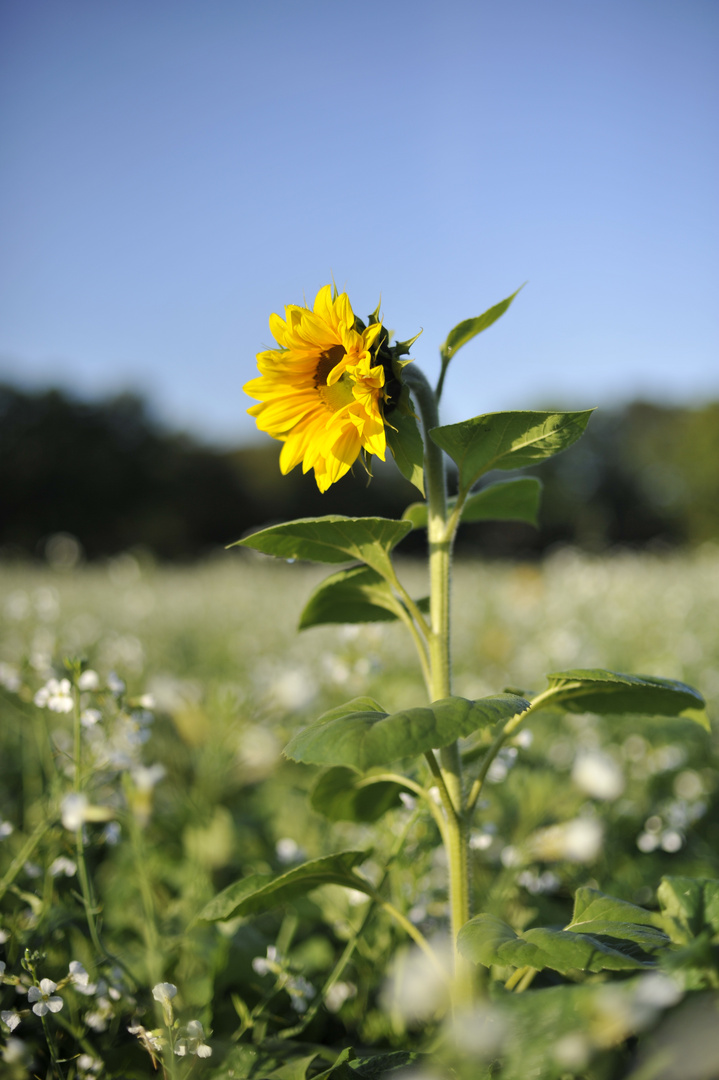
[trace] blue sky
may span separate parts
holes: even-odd
[[[0,0],[0,377],[31,386],[59,384],[86,398],[130,387],[148,395],[160,419],[218,442],[233,443],[253,437],[241,385],[255,374],[254,353],[271,345],[268,314],[308,299],[333,276],[360,315],[373,310],[381,293],[385,323],[405,339],[424,328],[412,354],[430,375],[437,371],[437,348],[452,325],[485,309],[528,281],[508,315],[458,355],[447,381],[444,420],[533,405],[581,408],[641,398],[692,403],[719,396],[718,163],[719,7],[714,0],[471,0],[362,2],[206,0]]]

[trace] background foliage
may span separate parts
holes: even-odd
[[[48,538],[59,532],[74,535],[89,558],[114,554],[139,545],[160,559],[191,559],[235,540],[245,531],[271,521],[333,513],[398,517],[417,494],[394,468],[378,466],[371,486],[360,469],[320,496],[312,478],[297,470],[283,478],[277,467],[279,445],[269,441],[225,451],[203,446],[184,435],[169,433],[156,424],[142,399],[129,395],[94,403],[78,402],[55,390],[35,394],[0,386],[0,543],[6,554],[42,555]],[[534,555],[561,541],[597,551],[614,544],[645,545],[657,540],[673,545],[719,538],[719,402],[692,409],[637,403],[613,412],[598,411],[573,453],[545,462],[537,472],[545,486],[539,531],[521,524],[495,523],[464,527],[459,538],[460,550],[485,554]],[[406,540],[403,551],[425,551],[419,534]]]

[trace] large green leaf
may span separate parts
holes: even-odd
[[[467,498],[462,509],[461,520],[468,522],[495,520],[520,521],[537,526],[542,484],[538,479],[533,477],[523,477],[491,484]],[[411,522],[414,529],[427,526],[428,515],[426,503],[413,503],[405,511],[402,518]],[[448,505],[450,513],[456,504],[456,499],[450,499]]]
[[[407,479],[424,495],[424,443],[414,414],[412,410],[408,388],[403,386],[398,406],[386,417],[385,430],[388,446],[401,473]]]
[[[572,922],[564,929],[576,933],[584,933],[601,937],[610,937],[633,942],[649,952],[669,945],[669,939],[663,931],[663,921],[661,915],[647,910],[637,905],[606,895],[595,889],[585,886],[576,891]]]
[[[390,781],[380,781],[370,784],[365,783],[354,770],[343,766],[335,766],[319,774],[311,793],[310,801],[313,808],[332,821],[340,820],[358,822],[373,822],[379,820],[386,811],[401,805],[400,792],[404,789],[401,784]]]
[[[332,575],[319,585],[311,595],[300,617],[299,630],[318,625],[338,623],[354,623],[395,620],[401,615],[401,602],[394,594],[389,584],[379,573],[367,566],[355,566]],[[417,603],[421,610],[428,610],[428,600],[424,599]]]
[[[517,934],[503,921],[491,915],[481,915],[472,919],[461,928],[458,937],[458,949],[467,959],[485,966],[498,965],[526,966],[538,969],[550,968],[564,974],[577,970],[595,972],[603,970],[629,970],[653,966],[649,962],[629,955],[625,952],[589,935],[539,928]]]
[[[242,545],[283,559],[296,559],[330,563],[340,563],[356,560],[371,566],[384,576],[393,577],[388,553],[411,531],[411,523],[383,518],[349,518],[338,514],[315,519],[300,519],[270,527],[254,533],[230,546]]]
[[[266,910],[306,893],[322,885],[334,884],[360,890],[370,894],[372,888],[353,872],[355,867],[367,858],[367,852],[357,851],[345,851],[310,861],[277,877],[270,874],[253,874],[234,883],[222,891],[207,904],[198,917],[204,921],[222,921]]]
[[[647,951],[665,947],[670,941],[663,931],[664,921],[659,913],[649,911],[637,905],[607,895],[586,885],[577,890],[572,921],[565,929],[577,933],[587,933],[597,936],[608,936],[634,942]]]
[[[521,411],[486,414],[457,424],[432,429],[429,434],[435,443],[448,453],[459,469],[459,487],[462,492],[468,491],[484,473],[494,469],[508,470],[532,465],[568,448],[579,438],[585,429],[592,410],[580,412],[547,412]]]
[[[295,736],[283,751],[289,758],[309,764],[343,765],[362,773],[370,769],[446,746],[459,737],[466,736],[477,730],[501,724],[529,707],[529,702],[513,694],[501,694],[473,701],[458,697],[449,697],[425,706],[388,714],[372,699],[360,698],[330,711]]]
[[[600,714],[635,714],[685,717],[710,730],[704,699],[694,688],[678,681],[650,676],[624,674],[600,669],[592,670],[577,669],[547,675],[550,688],[555,691],[545,702],[550,708],[558,705],[572,712],[592,712]]]
[[[440,350],[443,361],[451,359],[461,347],[500,318],[506,311],[523,286],[518,290],[477,317],[466,319],[455,326],[449,333]]]
[[[657,892],[657,897],[661,907],[665,927],[673,941],[683,945],[707,930],[713,935],[719,935],[719,880],[699,879],[682,876],[667,876],[662,879]]]

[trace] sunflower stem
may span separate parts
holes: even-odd
[[[439,425],[438,398],[420,370],[407,368],[404,375],[419,407],[424,431],[424,463],[428,508],[428,525],[431,633],[429,640],[431,687],[431,700],[435,701],[451,696],[450,580],[452,549],[457,520],[448,521],[446,471],[442,449],[430,439],[430,431]],[[459,746],[456,741],[439,752],[439,767],[454,813],[447,813],[444,840],[448,858],[452,937],[455,945],[455,1000],[458,1004],[469,999],[472,992],[472,975],[470,967],[456,950],[458,933],[470,916],[470,895],[468,865],[468,824],[464,807],[464,787]]]

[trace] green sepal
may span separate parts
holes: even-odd
[[[592,670],[578,669],[547,675],[550,688],[554,691],[545,703],[550,707],[559,706],[571,712],[592,712],[605,715],[638,714],[682,717],[692,720],[709,732],[710,724],[703,698],[697,690],[679,681],[650,676],[624,674],[600,669]]]
[[[346,766],[360,773],[435,749],[441,748],[479,729],[494,728],[529,708],[529,703],[522,698],[503,694],[472,701],[459,697],[449,697],[425,706],[388,714],[371,698],[358,698],[325,714],[294,737],[283,751],[289,758],[309,764]]]
[[[580,412],[554,412],[520,411],[491,413],[455,424],[432,429],[428,434],[441,449],[445,450],[458,467],[460,492],[468,492],[483,474],[494,469],[509,470],[533,465],[566,449],[574,443],[584,431],[593,410],[587,410]]]
[[[305,894],[322,885],[333,884],[355,889],[371,894],[371,886],[353,872],[355,867],[367,859],[369,853],[362,851],[345,851],[309,861],[279,876],[263,873],[250,875],[230,885],[211,900],[197,917],[204,921],[222,921],[263,911]]]
[[[319,585],[311,595],[300,617],[299,630],[321,625],[391,621],[401,617],[402,607],[401,602],[394,594],[388,582],[377,572],[366,566],[355,566],[332,575]],[[429,606],[428,597],[418,601],[419,610],[427,611]]]
[[[487,967],[495,965],[521,967],[527,966],[541,970],[547,968],[566,974],[575,971],[630,970],[651,968],[655,965],[650,961],[633,956],[628,952],[588,935],[537,927],[518,935],[508,924],[494,916],[485,914],[477,916],[464,925],[459,933],[457,943],[459,952],[469,960]]]
[[[425,495],[424,476],[424,445],[415,414],[412,409],[408,387],[403,385],[397,405],[385,420],[385,431],[387,443],[401,474],[417,488],[421,494]]]
[[[505,313],[515,298],[524,286],[522,285],[518,290],[477,317],[466,319],[455,326],[449,333],[444,343],[440,348],[440,352],[443,362],[448,362],[464,344],[489,327]]]
[[[401,784],[390,781],[381,781],[371,784],[363,784],[356,772],[346,766],[335,766],[324,771],[318,776],[310,795],[310,803],[314,809],[332,821],[373,822],[378,820],[389,810],[401,805],[400,794],[404,789]]]
[[[542,486],[541,481],[533,477],[521,477],[516,479],[493,483],[467,498],[462,509],[461,522],[472,522],[496,520],[511,521],[518,521],[538,526],[538,515]],[[413,528],[422,528],[427,526],[427,503],[415,503],[406,508],[402,518],[411,522]],[[456,504],[456,499],[449,499],[447,512],[451,514]]]
[[[391,519],[371,517],[353,518],[337,515],[329,515],[325,517],[300,519],[273,526],[254,533],[228,546],[243,546],[283,559],[296,559],[330,563],[360,561],[374,568],[384,577],[394,579],[389,553],[411,530],[411,523]]]

